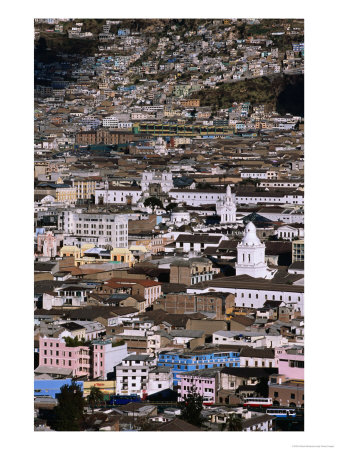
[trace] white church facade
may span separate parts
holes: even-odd
[[[216,212],[221,218],[220,224],[236,223],[236,209],[237,211],[235,200],[235,194],[232,194],[230,186],[228,184],[226,191],[226,197],[221,200],[217,201],[216,206]]]

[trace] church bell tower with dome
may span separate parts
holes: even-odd
[[[237,246],[236,276],[245,274],[255,278],[273,278],[274,272],[269,269],[265,261],[265,244],[260,242],[260,241],[256,234],[256,227],[251,221],[245,226],[244,236],[241,242]]]

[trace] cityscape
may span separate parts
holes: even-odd
[[[160,431],[277,432],[304,431],[304,183],[304,19],[34,19],[34,431]]]

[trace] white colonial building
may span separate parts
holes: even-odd
[[[177,203],[185,203],[186,205],[199,207],[203,205],[215,205],[219,202],[226,202],[226,192],[217,190],[209,189],[201,190],[203,189],[172,189],[169,194],[173,199]]]
[[[119,204],[136,205],[140,199],[142,195],[142,191],[140,187],[134,186],[116,186],[109,189],[95,189],[95,204]]]
[[[216,211],[219,216],[221,216],[221,224],[232,223],[236,222],[236,210],[237,210],[235,202],[235,194],[233,194],[232,195],[230,186],[228,184],[226,191],[226,195],[225,199],[216,202]]]
[[[144,171],[142,174],[141,186],[143,194],[148,191],[151,184],[160,184],[162,192],[166,193],[170,191],[174,187],[172,173],[167,171],[160,172],[150,171]]]

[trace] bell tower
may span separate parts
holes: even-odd
[[[234,196],[231,192],[230,184],[229,186],[228,184],[226,191],[226,195],[225,199],[220,201],[216,203],[216,210],[217,214],[221,216],[221,224],[234,223],[236,222],[236,206]]]
[[[241,275],[245,274],[255,278],[271,278],[272,273],[265,262],[265,244],[260,242],[260,241],[256,234],[256,227],[251,221],[245,226],[244,236],[240,244],[238,244],[237,249],[236,275]]]

